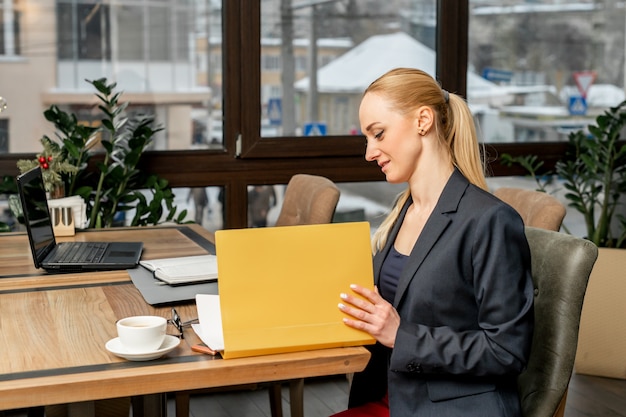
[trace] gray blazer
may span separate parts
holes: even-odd
[[[490,194],[470,184],[459,171],[455,170],[413,249],[401,275],[393,304],[402,318],[393,351],[378,345],[372,346],[373,356],[365,372],[355,375],[350,396],[350,407],[379,398],[388,390],[391,417],[418,416],[422,417],[471,416],[521,416],[516,380],[519,373],[524,369],[530,350],[533,326],[533,288],[530,271],[530,255],[522,220],[516,211]],[[411,201],[409,199],[391,231],[386,245],[374,258],[375,281],[378,285],[382,264],[394,241]]]

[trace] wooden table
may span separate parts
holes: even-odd
[[[26,235],[21,233],[1,233],[0,238],[0,353],[0,410],[64,403],[77,403],[100,399],[145,395],[196,389],[302,378],[355,372],[363,369],[369,358],[369,352],[363,347],[341,348],[227,360],[193,352],[189,348],[200,341],[192,330],[187,328],[184,338],[176,349],[160,359],[144,362],[134,362],[116,357],[105,349],[105,343],[116,336],[115,322],[122,317],[141,314],[159,315],[170,318],[170,307],[155,308],[146,303],[131,281],[126,271],[52,275],[34,268]],[[213,235],[197,225],[178,225],[169,227],[119,228],[83,231],[68,239],[109,241],[113,240],[144,241],[143,259],[204,254],[212,247]],[[197,317],[194,303],[175,306],[184,321]],[[168,326],[170,333],[176,332],[173,326]]]

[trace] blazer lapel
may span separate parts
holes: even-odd
[[[431,215],[425,225],[411,252],[410,256],[401,274],[395,296],[394,301],[394,307],[397,309],[408,286],[426,257],[445,230],[453,220],[452,214],[456,212],[460,201],[469,183],[456,168],[444,189]],[[384,249],[388,252],[396,237],[409,205],[413,202],[410,197],[400,214],[399,220],[394,227]]]

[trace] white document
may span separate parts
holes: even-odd
[[[171,285],[176,285],[203,282],[213,281],[217,280],[217,260],[215,255],[201,255],[197,256],[192,256],[173,258],[165,258],[149,260],[141,260],[140,265],[153,272],[156,278]]]
[[[220,305],[219,295],[207,294],[196,294],[196,301],[199,323],[191,325],[193,329],[201,340],[211,349],[217,351],[224,351],[224,343]]]

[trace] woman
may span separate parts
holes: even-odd
[[[390,214],[373,237],[375,282],[375,291],[356,286],[341,296],[340,309],[347,314],[344,324],[370,333],[378,342],[372,348],[372,357],[365,371],[355,375],[351,389],[349,408],[380,399],[375,407],[388,406],[392,417],[413,416],[425,417],[466,416],[521,416],[516,380],[528,360],[533,326],[533,290],[530,272],[530,255],[521,218],[515,211],[488,192],[472,115],[462,98],[442,90],[432,77],[420,70],[399,68],[386,73],[366,89],[359,111],[361,128],[367,139],[366,160],[377,163],[390,183],[408,183],[408,188],[399,198]],[[345,415],[361,415],[356,408]],[[371,410],[371,403],[364,408]]]

